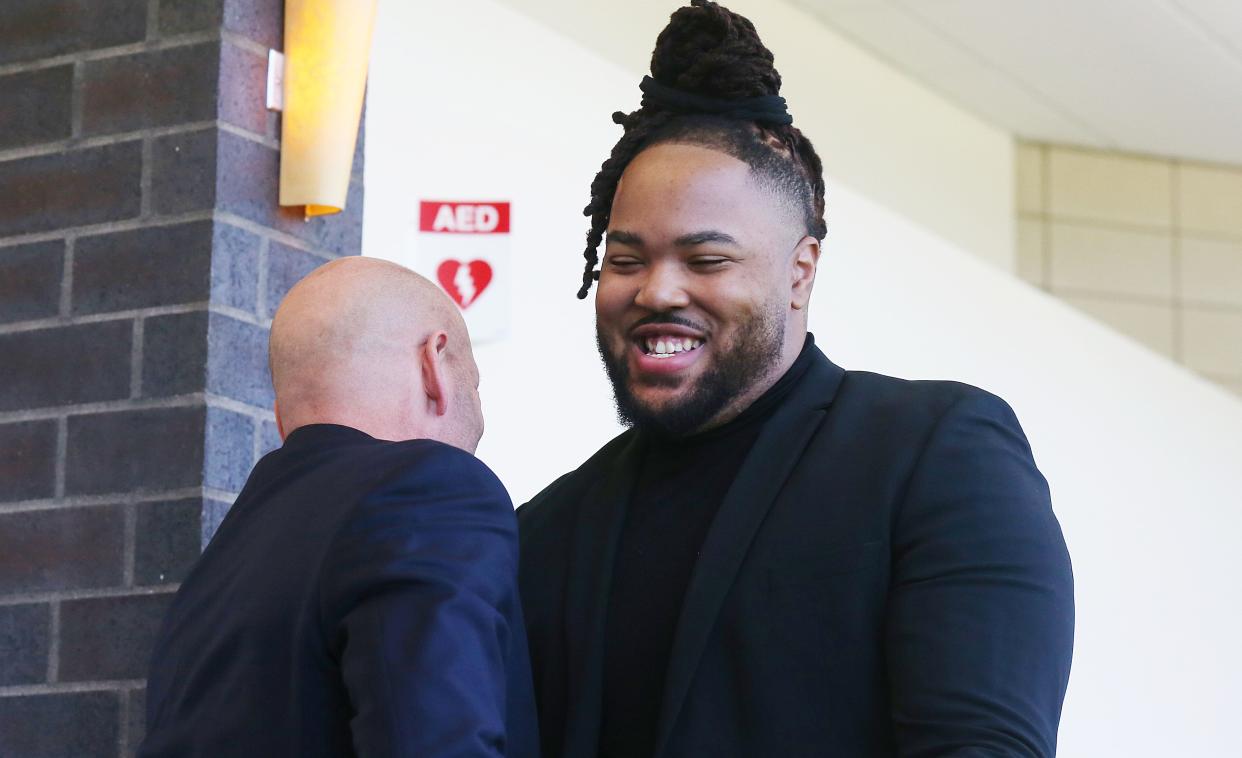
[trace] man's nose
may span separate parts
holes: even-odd
[[[688,283],[680,266],[675,264],[662,262],[650,266],[635,298],[635,304],[647,310],[660,311],[688,307],[690,300],[687,290]]]

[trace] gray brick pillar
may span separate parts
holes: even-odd
[[[357,157],[347,212],[305,223],[298,213],[277,208],[278,118],[264,111],[266,50],[281,47],[282,0],[5,0],[0,15],[0,757],[130,755],[142,736],[145,676],[152,639],[168,600],[236,495],[256,457],[276,445],[265,345],[272,312],[292,282],[327,259],[360,251],[362,158]]]

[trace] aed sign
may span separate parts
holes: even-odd
[[[474,343],[503,338],[509,321],[510,285],[510,203],[498,201],[425,201],[420,201],[415,270],[441,286],[462,312]]]
[[[509,230],[509,203],[475,203],[423,201],[420,205],[420,231],[427,232],[489,234],[494,233],[507,234]]]

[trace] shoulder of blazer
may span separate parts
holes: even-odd
[[[958,402],[972,398],[985,398],[1004,404],[1003,400],[985,390],[962,382],[943,380],[908,380],[865,371],[846,371],[836,400],[841,406],[858,408],[875,420],[890,419],[907,424],[923,421],[933,424]]]
[[[507,491],[495,473],[481,460],[471,453],[451,445],[430,439],[417,439],[384,444],[388,447],[383,454],[390,456],[393,462],[395,478],[390,478],[387,483],[392,484],[403,478],[426,479],[436,483],[447,480],[455,489],[508,499]]]
[[[357,472],[357,491],[352,505],[342,513],[346,520],[358,516],[360,512],[383,507],[393,493],[400,493],[407,498],[416,495],[419,501],[431,504],[443,499],[463,499],[512,515],[512,504],[504,485],[490,468],[471,453],[429,438],[399,441],[377,441],[372,445],[355,447],[333,465]],[[414,518],[416,511],[409,511],[407,515]]]
[[[576,469],[561,476],[523,505],[517,509],[519,525],[524,530],[535,528],[548,521],[568,517],[584,491],[604,473],[626,445],[632,441],[636,432],[632,429],[628,429],[607,443]]]

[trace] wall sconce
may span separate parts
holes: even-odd
[[[279,202],[282,206],[304,206],[307,217],[341,212],[345,205],[365,90],[373,27],[378,0],[285,0],[283,100]]]

